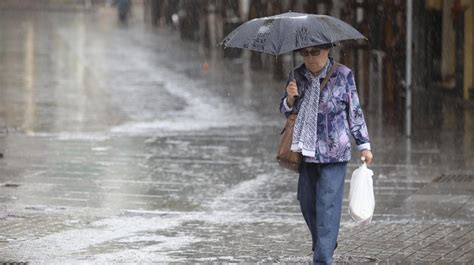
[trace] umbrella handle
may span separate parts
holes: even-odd
[[[294,101],[293,106],[296,106],[298,102],[299,96],[300,95],[297,95],[293,96]]]
[[[294,67],[294,53],[292,50],[291,57],[292,61],[291,72],[291,79],[294,80],[295,80],[294,69],[295,65]],[[293,97],[295,102],[294,104],[296,105],[296,101],[299,99],[299,95],[296,95]]]

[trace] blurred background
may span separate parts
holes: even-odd
[[[347,214],[347,200],[344,201],[341,236],[335,259],[353,264],[358,257],[360,261],[434,262],[438,261],[472,263],[474,163],[474,1],[464,0],[185,0],[0,0],[0,193],[0,261],[85,262],[209,262],[309,262],[311,244],[295,196],[297,177],[278,167],[274,157],[284,119],[278,108],[292,60],[291,52],[278,57],[219,46],[225,35],[246,21],[289,11],[324,14],[337,17],[354,26],[367,37],[368,41],[349,42],[331,49],[331,57],[353,69],[369,130],[375,160],[373,164],[376,207],[373,226],[354,227]],[[411,94],[411,137],[406,137],[406,96]],[[346,196],[351,173],[359,164],[357,151],[353,150],[346,180]],[[406,87],[406,62],[411,61],[411,90]],[[413,38],[407,45],[408,32]],[[296,63],[303,59],[295,54]]]
[[[173,27],[179,32],[182,39],[199,41],[204,48],[213,50],[225,35],[244,22],[257,17],[269,16],[288,11],[325,14],[337,17],[352,25],[370,39],[366,42],[353,43],[335,49],[332,54],[337,60],[355,70],[362,103],[371,111],[377,110],[384,115],[384,119],[401,119],[404,114],[405,95],[406,29],[406,1],[347,0],[328,0],[316,1],[304,0],[270,1],[260,0],[254,1],[236,0],[214,1],[200,1],[194,0],[171,1],[145,0],[144,5],[145,21],[159,27]],[[413,2],[413,36],[412,48],[414,101],[426,101],[426,96],[435,97],[437,93],[449,94],[461,104],[473,98],[474,54],[473,2],[468,0],[428,0]],[[278,79],[285,79],[288,71],[288,58],[273,58],[255,53],[250,57],[252,69],[267,69]],[[236,58],[243,56],[239,50],[228,49],[223,52],[223,57]],[[424,115],[414,121],[420,124],[427,120]],[[425,108],[416,113],[427,112]]]
[[[355,27],[370,40],[348,43],[333,49],[332,56],[355,71],[361,102],[367,111],[380,113],[385,121],[398,124],[402,127],[405,114],[406,53],[407,7],[405,1],[346,0],[288,0],[280,1],[258,0],[253,1],[245,0],[110,0],[2,0],[0,4],[0,8],[5,9],[67,10],[69,12],[85,12],[113,6],[119,9],[118,19],[123,22],[143,23],[151,27],[176,31],[182,40],[199,43],[202,55],[207,57],[211,53],[218,53],[222,58],[250,60],[251,70],[270,72],[276,80],[285,80],[291,65],[291,53],[278,58],[263,54],[246,52],[235,49],[223,49],[218,45],[227,34],[244,22],[257,17],[270,16],[291,10],[297,12],[326,14],[340,18]],[[413,120],[414,126],[425,129],[439,123],[439,118],[431,114],[441,110],[442,101],[448,96],[450,104],[462,108],[472,106],[474,76],[473,3],[469,0],[424,0],[413,2],[412,47],[412,60]]]

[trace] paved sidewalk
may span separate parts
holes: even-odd
[[[190,213],[126,212],[113,216],[100,218],[90,215],[51,213],[29,213],[4,215],[0,220],[1,226],[0,248],[3,262],[14,261],[18,262],[33,261],[77,262],[81,261],[108,262],[281,262],[290,263],[311,261],[311,246],[304,223],[296,221],[296,216],[285,216],[257,215],[251,216],[239,213]],[[339,246],[335,254],[335,263],[340,264],[369,263],[376,264],[407,263],[472,264],[473,257],[472,242],[474,231],[472,224],[448,224],[436,222],[425,222],[407,221],[405,222],[375,222],[369,226],[354,226],[346,222],[340,231]],[[234,221],[229,221],[229,217],[239,218]]]
[[[0,262],[62,263],[151,262],[261,262],[308,263],[312,260],[310,237],[296,201],[297,176],[278,167],[274,160],[274,151],[283,120],[277,112],[282,83],[274,81],[268,72],[250,72],[247,60],[224,61],[219,55],[204,55],[196,43],[180,41],[177,33],[164,30],[153,30],[141,24],[137,14],[127,27],[117,25],[114,11],[107,9],[80,13],[0,11],[0,46],[3,50],[0,54],[0,126],[7,128],[0,138],[0,151],[5,155],[0,161]],[[350,173],[358,166],[355,152],[348,168],[339,245],[334,257],[337,264],[474,264],[474,112],[449,109],[450,103],[445,101],[439,129],[418,128],[412,140],[404,138],[396,124],[379,123],[376,112],[367,114],[376,159],[373,164],[375,193],[377,205],[373,223],[367,226],[354,226],[347,214],[347,196]],[[208,73],[202,71],[203,62],[210,64]]]

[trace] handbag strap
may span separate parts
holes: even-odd
[[[321,90],[324,89],[324,88],[328,82],[330,78],[335,71],[339,65],[339,63],[335,62],[334,63],[321,84]],[[295,112],[293,113],[290,114],[296,115],[299,113]],[[295,101],[295,107],[296,105],[297,101],[296,103]],[[297,99],[300,100],[300,99],[301,98]]]
[[[325,78],[321,84],[321,90],[324,89],[324,88],[328,82],[330,78],[335,71],[336,69],[339,65],[339,63],[335,62],[328,73],[327,74]]]

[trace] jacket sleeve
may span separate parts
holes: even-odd
[[[371,149],[369,136],[367,126],[364,118],[363,111],[361,107],[357,91],[356,86],[355,80],[352,72],[349,72],[346,78],[347,86],[347,91],[348,109],[347,107],[348,115],[348,120],[350,131],[352,135],[355,140],[357,147],[359,151]]]

